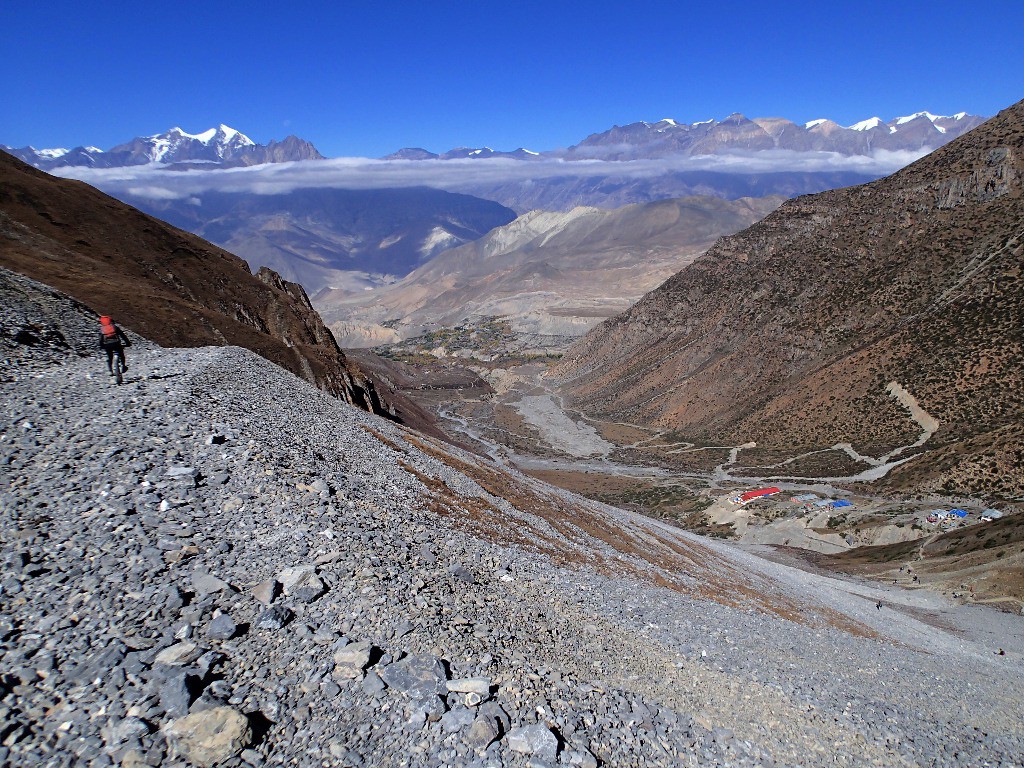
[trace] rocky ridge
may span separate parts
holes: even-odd
[[[99,360],[67,355],[67,349],[87,349],[92,315],[61,297],[29,295],[2,305],[4,329],[35,317],[35,340],[9,332],[0,367],[0,531],[0,764],[51,766],[534,766],[1016,765],[1024,751],[1020,697],[1021,619],[978,611],[970,616],[967,638],[920,622],[912,596],[789,570],[649,520],[576,497],[356,410],[239,347],[163,349],[141,339],[132,347],[127,384],[111,385]],[[997,639],[1009,655],[992,655]]]

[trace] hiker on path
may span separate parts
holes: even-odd
[[[100,349],[106,351],[108,369],[111,375],[114,375],[113,362],[115,353],[120,352],[122,363],[122,368],[126,371],[128,367],[124,352],[125,347],[131,346],[130,340],[109,316],[99,316],[100,327],[99,342]]]

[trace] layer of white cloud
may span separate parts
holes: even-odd
[[[707,171],[737,174],[784,172],[853,172],[876,177],[889,174],[928,153],[924,151],[878,151],[870,156],[845,156],[831,152],[798,152],[787,150],[769,150],[755,152],[623,161],[542,159],[527,162],[504,158],[449,160],[382,160],[363,158],[344,158],[271,164],[243,168],[172,170],[157,164],[110,169],[67,167],[53,170],[54,175],[81,180],[117,195],[122,194],[158,200],[193,198],[209,191],[281,194],[304,188],[378,189],[426,186],[458,192],[494,184],[522,183],[551,178],[590,178],[610,176],[622,179],[653,178],[672,172]]]

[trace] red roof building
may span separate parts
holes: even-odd
[[[780,489],[775,487],[769,487],[767,488],[757,489],[746,492],[740,495],[740,502],[745,503],[757,498],[774,495],[780,493]]]

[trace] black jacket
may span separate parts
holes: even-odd
[[[121,329],[115,325],[116,335],[114,339],[109,339],[101,332],[99,335],[99,345],[101,349],[120,347],[126,347],[131,345],[130,341]]]

